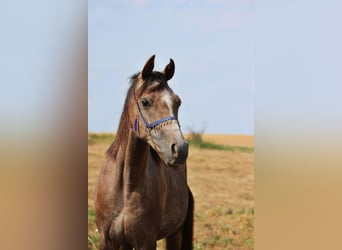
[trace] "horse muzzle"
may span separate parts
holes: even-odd
[[[167,120],[168,123],[164,127],[156,129],[152,129],[151,135],[150,140],[151,138],[150,144],[168,166],[179,166],[184,164],[187,159],[188,155],[188,143],[184,138],[179,126],[178,120]]]
[[[166,160],[168,165],[172,166],[176,166],[184,164],[188,156],[188,143],[185,141],[181,142],[175,142],[170,145],[170,155],[169,153]]]

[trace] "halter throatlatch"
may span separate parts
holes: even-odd
[[[144,117],[141,111],[137,101],[135,97],[134,95],[134,97],[135,101],[138,112],[140,115],[147,129],[152,129],[158,125],[171,120],[175,120],[177,121],[176,117],[172,116],[168,116],[155,121],[151,123],[148,123]],[[138,119],[136,116],[134,122],[133,126],[133,130],[136,131],[137,131],[138,127]]]

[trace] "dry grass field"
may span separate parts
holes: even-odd
[[[203,149],[190,144],[190,148],[188,162],[188,177],[189,185],[194,195],[195,203],[194,242],[194,249],[212,249],[216,250],[221,249],[253,249],[254,241],[254,194],[253,190],[254,176],[254,155],[253,151],[234,151],[211,149]],[[98,237],[94,220],[93,199],[94,188],[99,170],[103,162],[104,154],[111,140],[108,136],[104,135],[96,140],[88,140],[89,144],[88,149],[88,249],[97,249]],[[204,134],[202,138],[204,141],[227,146],[234,146],[250,148],[254,147],[253,136],[223,135],[208,135]],[[163,243],[161,240],[158,244],[158,249],[163,249]]]
[[[238,146],[249,147],[253,148],[254,146],[254,138],[253,136],[243,135],[238,135],[218,134],[203,134],[202,138],[204,142],[205,141],[212,142],[217,144],[231,146]]]

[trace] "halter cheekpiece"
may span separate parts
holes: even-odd
[[[144,117],[141,111],[138,103],[136,99],[135,94],[134,97],[136,105],[138,112],[140,115],[146,127],[146,128],[151,129],[155,128],[158,125],[171,120],[175,120],[177,121],[176,117],[172,116],[168,116],[155,121],[151,123],[148,123]],[[136,131],[137,131],[138,127],[138,119],[136,116],[134,122],[133,126],[133,130]]]

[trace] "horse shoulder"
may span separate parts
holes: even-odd
[[[120,161],[115,161],[112,159],[106,159],[106,160],[100,171],[100,172],[95,192],[95,209],[97,216],[104,221],[111,221],[118,217],[123,206],[122,187],[120,187],[120,173],[117,171],[120,167]]]

